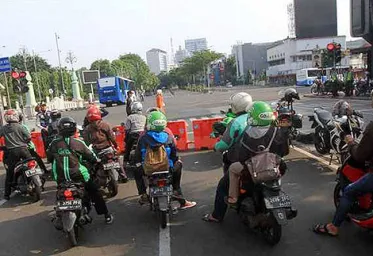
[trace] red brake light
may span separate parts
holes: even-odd
[[[64,192],[64,196],[66,200],[73,200],[73,194],[71,190],[65,190]]]
[[[36,166],[36,161],[32,160],[33,161],[29,161],[27,164],[27,167],[30,169],[34,169]]]
[[[157,181],[157,185],[158,187],[162,187],[166,186],[167,180],[165,179],[161,180],[159,180]]]

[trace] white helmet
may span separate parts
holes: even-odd
[[[135,102],[131,104],[131,113],[135,113],[142,112],[143,108],[143,105],[139,102]]]
[[[162,94],[162,90],[160,89],[159,89],[155,92],[158,94]]]
[[[231,96],[230,101],[230,105],[233,113],[235,114],[247,111],[252,105],[253,102],[250,94],[243,92],[241,92]]]

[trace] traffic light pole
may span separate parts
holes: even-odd
[[[3,73],[4,75],[5,85],[7,93],[8,107],[11,108],[12,108],[10,97],[9,89],[8,84],[7,76],[5,72]]]

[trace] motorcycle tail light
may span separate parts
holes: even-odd
[[[73,200],[74,198],[73,199],[73,194],[71,190],[65,190],[64,192],[64,196],[66,200]]]
[[[32,160],[33,161],[29,161],[27,164],[27,167],[30,169],[34,169],[36,166],[36,161]]]
[[[158,179],[157,184],[158,187],[162,187],[166,186],[167,182],[167,180],[165,179],[161,179],[163,180],[159,180]]]

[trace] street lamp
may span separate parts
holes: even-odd
[[[57,34],[56,32],[55,34],[56,46],[57,50],[59,65],[60,74],[62,87],[63,91],[63,95],[65,92],[65,88],[63,79],[63,75],[62,71],[61,62],[59,46],[58,41],[60,38]],[[56,87],[57,91],[57,95],[58,93],[58,86]]]
[[[36,55],[36,54],[34,50],[33,49],[32,54],[33,60],[35,72],[35,77],[38,88],[39,103],[40,102],[41,102],[42,97],[41,96],[41,90],[38,77],[37,74],[38,70],[37,72],[36,57],[35,59]],[[51,52],[51,49],[48,50],[44,51],[41,51],[37,53],[37,54],[49,52]]]
[[[77,62],[77,58],[76,57],[73,53],[74,52],[70,51],[67,53],[66,62],[72,65],[71,66],[72,71],[74,70],[73,65],[73,64]]]

